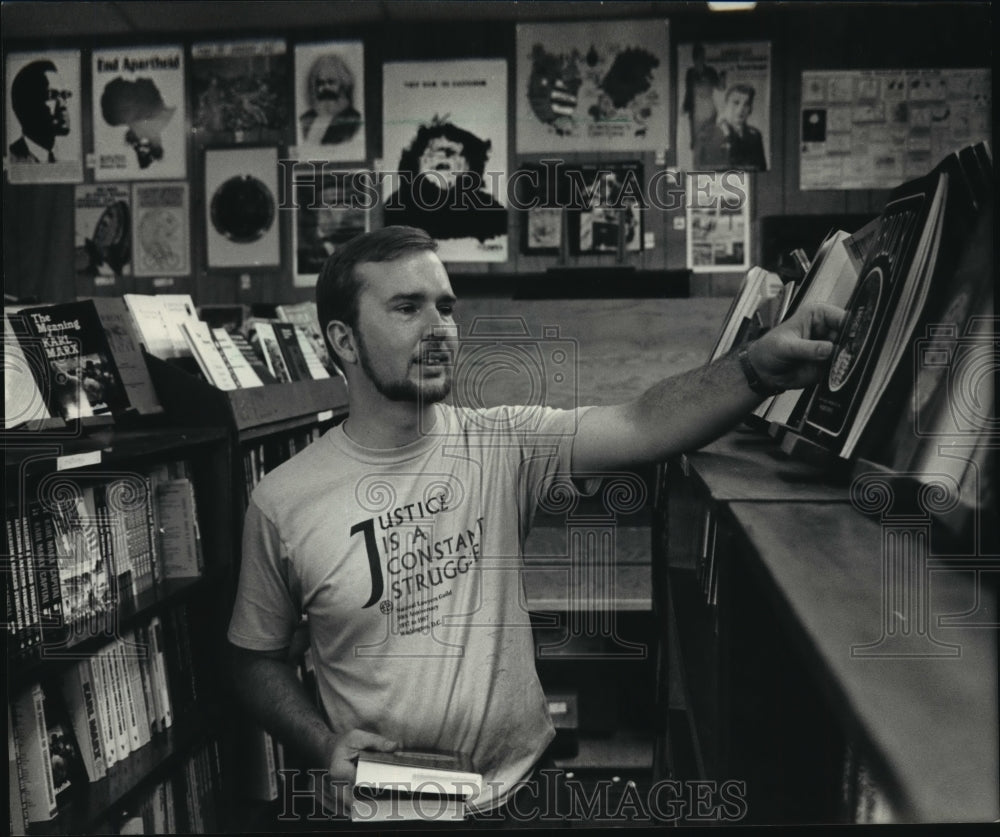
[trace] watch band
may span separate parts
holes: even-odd
[[[738,349],[737,357],[749,387],[754,393],[762,397],[769,397],[778,394],[784,390],[780,387],[776,388],[768,387],[761,379],[750,359],[749,354],[749,344],[744,344]]]

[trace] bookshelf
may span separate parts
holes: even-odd
[[[102,602],[96,616],[85,618],[71,606],[69,577],[90,553],[67,550],[53,538],[32,541],[34,571],[26,568],[24,546],[5,549],[4,574],[8,597],[7,651],[5,665],[9,707],[37,683],[43,688],[50,733],[59,732],[81,754],[80,732],[71,718],[77,703],[65,689],[73,672],[84,665],[89,672],[110,649],[123,648],[120,672],[118,697],[104,698],[94,679],[96,705],[135,719],[129,750],[92,777],[79,760],[59,754],[70,766],[70,785],[57,795],[55,816],[20,826],[14,807],[21,811],[24,792],[34,793],[29,752],[39,742],[17,735],[20,761],[10,765],[19,775],[9,800],[15,831],[34,835],[116,832],[129,817],[141,817],[145,798],[160,797],[160,811],[176,828],[193,829],[196,824],[222,826],[222,802],[230,791],[226,775],[230,731],[223,711],[223,682],[213,665],[221,651],[222,626],[218,609],[212,605],[232,587],[234,551],[230,521],[230,453],[225,432],[219,428],[178,427],[152,422],[137,430],[106,427],[74,435],[4,434],[5,516],[10,521],[33,511],[54,521],[56,511],[94,487],[139,478],[133,485],[156,486],[141,479],[167,467],[186,474],[192,485],[197,519],[220,524],[199,527],[204,566],[200,574],[187,578],[156,577],[153,573],[126,596],[118,590]],[[119,505],[108,503],[104,517],[79,518],[80,525],[137,537],[140,510],[150,539],[173,524],[156,511],[155,489],[126,496]],[[110,539],[73,542],[94,549],[104,567],[139,571],[137,540],[129,540],[124,554]],[[60,618],[39,618],[40,640],[30,648],[21,647],[24,631],[33,630],[30,613],[21,609],[26,580],[40,603],[58,601]],[[155,647],[162,651],[163,679],[153,676]],[[153,625],[160,625],[162,644],[149,639]],[[198,784],[192,783],[196,763]]]
[[[742,431],[662,467],[656,509],[657,597],[668,617],[663,624],[664,670],[657,687],[661,711],[669,718],[663,774],[747,781],[748,823],[984,821],[997,818],[997,667],[995,566],[987,559],[952,555],[949,539],[935,529],[931,516],[912,503],[874,514],[851,502],[851,485],[863,475],[838,474],[784,457],[774,441]],[[891,574],[900,556],[926,568],[925,575],[905,578],[897,590]]]

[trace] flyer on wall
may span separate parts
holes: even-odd
[[[362,41],[333,41],[322,43],[297,44],[295,48],[295,96],[294,100],[298,159],[324,161],[363,161],[366,157],[364,47]]]
[[[92,56],[92,101],[96,180],[183,179],[186,175],[186,115],[183,47],[178,46],[128,47],[95,50]]]
[[[507,163],[507,122],[505,117],[507,97],[507,61],[493,60],[386,63],[383,72],[383,191],[385,224],[406,224],[424,229],[438,241],[442,261],[505,262],[508,256],[508,213],[506,205]]]
[[[129,274],[132,258],[131,197],[128,184],[76,185],[74,199],[75,252],[75,270],[79,287],[86,293],[91,281],[94,287],[112,287],[117,277]]]
[[[5,122],[6,126],[5,161],[9,182],[15,184],[42,183],[79,183],[83,181],[81,105],[81,54],[79,50],[9,53],[6,59]]]
[[[687,177],[687,266],[694,272],[745,271],[749,269],[750,233],[749,175],[743,172],[731,171],[717,174],[699,173]]]
[[[531,24],[518,24],[516,32],[517,75],[516,122],[518,152],[544,152],[613,151],[631,153],[646,150],[662,150],[670,147],[670,54],[669,25],[667,20],[634,20]]]
[[[231,143],[254,142],[287,142],[291,111],[287,95],[290,67],[285,41],[280,39],[193,43],[191,48],[192,131],[206,142]]]
[[[678,100],[677,153],[678,168],[683,171],[722,171],[732,169],[747,171],[766,171],[771,167],[770,138],[771,87],[770,80],[770,42],[695,42],[678,44]]]
[[[190,274],[190,229],[188,191],[188,183],[172,181],[165,182],[137,183],[133,185],[133,226],[134,274],[141,277],[178,276]]]

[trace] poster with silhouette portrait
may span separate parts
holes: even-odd
[[[295,117],[298,159],[324,161],[362,161],[366,158],[364,49],[362,41],[332,41],[320,43],[300,43],[295,46]]]
[[[681,171],[767,171],[770,163],[770,44],[766,42],[696,42],[678,44],[678,81],[677,163]]]
[[[295,198],[295,222],[293,226],[295,260],[294,283],[295,287],[313,287],[325,261],[345,243],[359,234],[369,231],[371,210],[374,203],[370,190],[373,185],[372,172],[364,170],[326,170],[308,163],[300,163],[293,167],[293,186]]]
[[[503,262],[508,259],[507,160],[507,63],[503,59],[386,63],[383,70],[383,223],[414,226],[426,230],[438,243],[442,261]]]
[[[642,165],[636,161],[580,165],[567,167],[563,179],[566,198],[570,250],[576,254],[619,254],[642,251],[643,235],[641,203],[643,194]]]
[[[190,67],[192,102],[191,124],[195,136],[204,142],[228,144],[237,143],[284,143],[290,139],[291,109],[287,94],[290,71],[290,63],[285,41],[280,39],[192,43]]]
[[[25,53],[9,53],[6,58],[5,95],[6,140],[4,144],[4,153],[9,182],[17,184],[38,183],[78,183],[83,181],[83,166],[81,132],[81,51],[46,51]]]
[[[157,46],[153,47],[126,47],[95,50],[92,56],[92,101],[94,144],[94,176],[97,181],[124,180],[183,179],[186,175],[186,133],[187,127],[184,54],[181,46]]]
[[[278,152],[276,147],[241,147],[224,149],[206,149],[204,161],[204,194],[207,268],[240,268],[275,267],[280,265],[280,229],[277,205],[278,183],[277,163]]]
[[[115,289],[117,277],[131,273],[132,251],[132,226],[131,196],[128,184],[112,184],[76,185],[74,198],[75,242],[75,269],[78,290],[81,295],[88,295],[95,289]]]
[[[190,220],[187,182],[167,181],[163,182],[143,182],[133,184],[133,267],[135,277],[183,276],[190,274]]]
[[[667,20],[594,21],[565,23],[518,24],[516,34],[517,72],[516,123],[518,152],[619,151],[629,153],[660,150],[670,147],[670,53],[669,28]]]

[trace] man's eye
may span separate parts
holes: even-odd
[[[454,305],[439,305],[438,309],[440,313],[446,316],[451,316],[454,312]]]
[[[409,314],[414,313],[417,309],[415,305],[411,304],[398,305],[396,310],[401,313]]]

